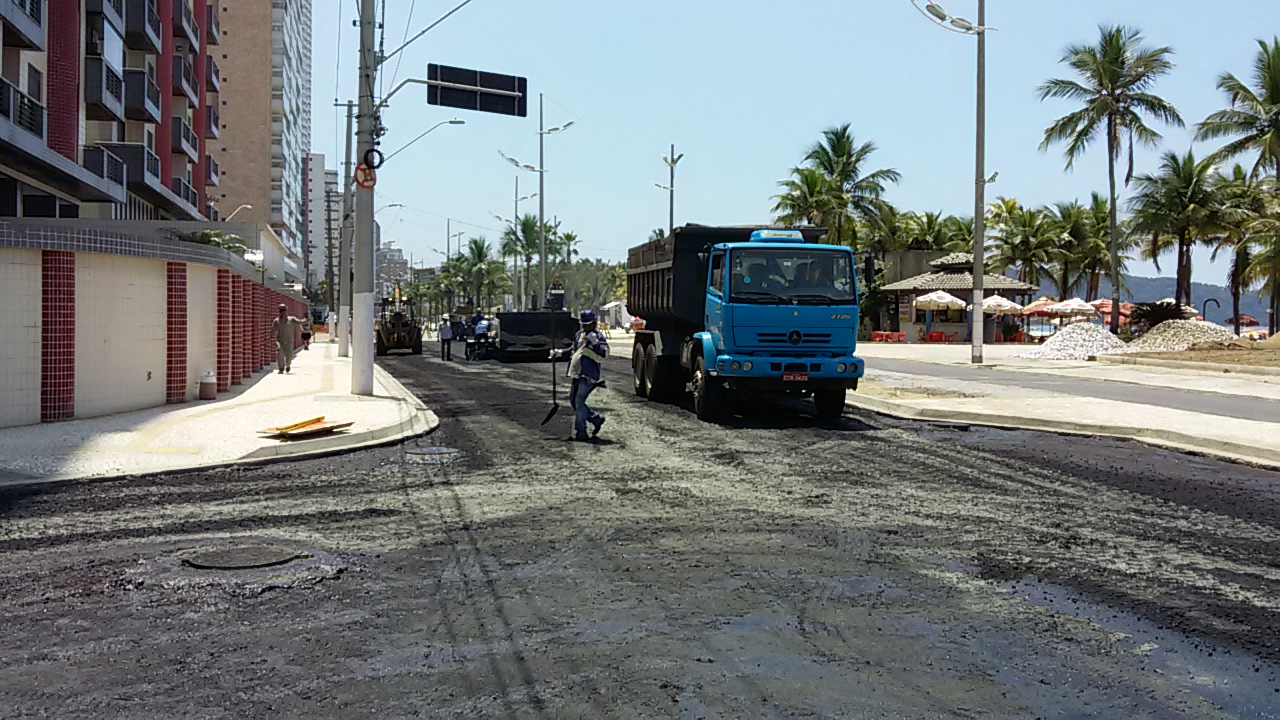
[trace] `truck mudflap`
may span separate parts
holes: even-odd
[[[774,381],[785,387],[802,388],[810,384],[842,381],[852,387],[856,387],[856,382],[865,373],[864,360],[855,356],[829,357],[774,357],[740,356],[724,354],[716,356],[713,372],[714,376],[726,380],[744,380],[757,385]]]

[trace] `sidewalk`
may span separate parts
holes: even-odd
[[[290,374],[276,374],[273,364],[213,401],[196,401],[94,418],[19,427],[0,430],[0,485],[131,475],[204,468],[319,455],[391,442],[427,432],[438,426],[438,419],[421,401],[376,365],[374,395],[367,397],[350,395],[350,359],[337,357],[337,344],[314,342],[309,350],[297,352]],[[355,422],[348,430],[318,438],[283,441],[259,437],[258,430],[324,415],[328,419]]]
[[[874,369],[874,361],[868,361],[868,370],[857,391],[848,393],[847,402],[850,406],[907,419],[972,424],[1010,428],[1127,438],[1159,446],[1194,452],[1280,469],[1280,402],[1272,401],[1277,409],[1264,420],[1235,418],[1178,408],[1093,397],[1017,385]],[[1072,375],[1064,375],[1062,384],[1069,387]],[[1082,372],[1080,376],[1098,379]]]

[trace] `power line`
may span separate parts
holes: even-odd
[[[416,6],[416,0],[412,0],[411,3],[408,17],[405,23],[405,30],[402,39],[402,44],[407,41],[409,32],[410,24],[411,26]],[[394,87],[403,58],[403,54],[398,57],[391,81],[392,86]]]

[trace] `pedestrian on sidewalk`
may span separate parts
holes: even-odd
[[[570,391],[570,405],[575,409],[574,436],[575,441],[588,441],[597,436],[605,420],[604,416],[591,409],[586,403],[591,391],[606,384],[601,375],[601,363],[608,354],[608,341],[598,329],[596,316],[593,310],[585,309],[579,315],[580,331],[576,334],[573,347],[569,349],[551,351],[550,359],[563,359],[567,353],[571,359],[566,374],[572,379]],[[593,428],[591,434],[587,435],[586,426],[589,422]]]
[[[286,304],[279,304],[278,309],[278,316],[273,320],[270,338],[276,342],[278,373],[285,373],[291,371],[291,362],[293,354],[295,334],[301,322],[299,318],[288,316]]]
[[[449,314],[444,314],[438,326],[438,333],[441,346],[441,360],[452,361],[451,348],[453,337],[453,327],[450,321]]]
[[[303,323],[301,329],[301,338],[303,342],[303,350],[309,350],[309,346],[312,335],[312,328],[309,317]]]

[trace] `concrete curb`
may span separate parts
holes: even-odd
[[[1147,358],[1139,358],[1121,354],[1117,355],[1099,355],[1096,359],[1100,362],[1127,365],[1159,367],[1163,368],[1198,371],[1208,373],[1231,373],[1249,375],[1272,376],[1280,377],[1280,368],[1231,364],[1205,363]]]
[[[879,398],[857,396],[846,400],[847,406],[908,420],[972,424],[1007,429],[1028,430],[1094,436],[1105,436],[1133,440],[1164,448],[1207,455],[1235,462],[1272,469],[1280,469],[1280,451],[1243,444],[1205,438],[1180,432],[1157,429],[1095,424],[1044,418],[1015,417],[979,412],[917,407]]]
[[[200,464],[154,471],[87,475],[56,475],[25,477],[0,482],[0,488],[55,484],[128,478],[148,478],[186,472],[206,471],[236,467],[258,467],[277,463],[333,456],[384,445],[389,445],[434,431],[440,424],[439,418],[416,396],[384,370],[375,365],[375,373],[381,383],[411,407],[411,414],[398,423],[357,433],[337,434],[326,438],[285,443],[253,451],[235,460],[208,464]]]

